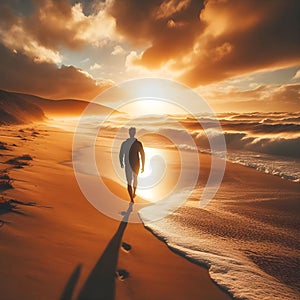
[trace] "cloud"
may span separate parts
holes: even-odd
[[[120,45],[116,45],[111,53],[111,55],[118,55],[126,53],[126,52]]]
[[[67,47],[75,50],[88,44],[92,44],[96,46],[102,46],[109,40],[117,38],[114,32],[115,20],[106,13],[106,5],[102,3],[98,5],[98,9],[95,14],[85,15],[81,4],[77,3],[72,6],[68,0],[54,1],[56,0],[42,0],[34,2],[35,6],[33,11],[28,14],[15,14],[9,2],[4,1],[0,6],[0,36],[3,44],[10,49],[14,49],[38,61],[51,62],[60,62],[62,58],[58,51],[62,47]]]
[[[299,83],[297,84],[288,84],[280,86],[274,89],[270,96],[270,101],[275,104],[277,103],[281,103],[283,107],[287,108],[287,106],[291,105],[294,109],[294,111],[300,111],[300,85]]]
[[[295,0],[284,1],[238,0],[156,0],[151,1],[131,0],[110,0],[106,1],[86,0],[37,0],[25,2],[20,0],[3,0],[0,4],[0,41],[6,47],[1,47],[2,59],[0,82],[1,87],[5,89],[31,92],[50,97],[64,97],[69,94],[73,97],[90,98],[102,88],[90,75],[75,67],[56,66],[65,60],[60,51],[65,50],[66,56],[70,51],[75,51],[87,45],[97,47],[107,47],[106,52],[109,63],[109,67],[103,64],[104,69],[125,61],[122,57],[113,57],[126,53],[125,68],[127,77],[146,76],[153,75],[176,79],[193,87],[206,85],[256,71],[273,69],[282,66],[296,65],[300,60],[299,20],[300,2]],[[221,94],[214,93],[213,98],[219,95],[223,102],[228,103],[227,95],[239,103],[242,98],[260,104],[272,98],[278,107],[284,108],[283,103],[289,102],[292,107],[297,107],[297,103],[287,99],[287,95],[293,99],[298,99],[294,86],[254,86],[248,91],[229,89]],[[90,63],[80,57],[78,64],[90,70],[98,70],[103,62],[91,65],[91,61],[98,61],[91,57]],[[55,89],[51,89],[46,83],[47,75]],[[299,77],[299,70],[291,82],[296,82]],[[28,73],[33,79],[30,85]],[[11,63],[11,69],[5,58]],[[110,83],[104,80],[104,86]],[[72,87],[73,82],[78,85]]]
[[[192,68],[183,74],[180,79],[194,86],[221,80],[245,73],[263,69],[295,64],[299,62],[300,54],[300,43],[297,37],[299,28],[298,16],[300,7],[299,2],[295,1],[288,1],[284,2],[276,1],[272,2],[252,1],[211,1],[207,2],[205,9],[201,12],[200,21],[206,23],[206,29],[201,37],[198,38],[199,48],[198,53],[191,53],[191,59],[194,63]],[[230,46],[230,51],[221,51],[222,55],[219,57],[217,50],[227,44]]]
[[[88,57],[86,58],[85,58],[79,62],[82,64],[86,64],[90,62],[90,58]]]
[[[300,70],[298,70],[294,76],[293,79],[299,79],[300,77]]]
[[[202,7],[198,0],[185,1],[181,4],[179,3],[183,1],[150,1],[128,0],[115,0],[108,12],[116,19],[116,30],[135,46],[146,47],[146,48],[137,64],[140,64],[150,69],[160,68],[165,63],[175,58],[179,61],[182,56],[188,51],[191,51],[196,37],[200,34],[202,27],[197,25],[199,22],[199,14]],[[129,17],[134,10],[134,18]]]
[[[188,7],[190,3],[190,0],[180,0],[182,1],[174,0],[171,0],[167,1],[161,2],[159,6],[154,10],[154,14],[156,19],[165,19],[170,18],[176,14],[180,12]]]
[[[241,91],[233,87],[229,87],[225,90],[219,91],[213,89],[209,91],[207,88],[202,90],[201,95],[218,111],[276,111],[291,112],[300,111],[300,83],[295,84],[273,85],[262,85],[253,89]]]
[[[66,98],[85,99],[92,99],[108,87],[112,86],[112,82],[108,81],[104,81],[97,82],[86,73],[79,69],[72,66],[65,66],[57,67],[55,63],[41,62],[37,63],[22,53],[15,53],[1,45],[0,46],[0,53],[1,61],[0,68],[0,89],[33,94],[47,98],[58,99]]]
[[[102,68],[102,65],[97,64],[99,63],[94,63],[91,67],[90,65],[90,70],[97,70]]]
[[[274,1],[246,0],[242,1],[230,0],[223,1],[215,0],[208,0],[204,2],[197,0],[181,1],[173,0],[163,1],[115,0],[108,11],[115,19],[117,31],[134,46],[144,47],[142,54],[134,59],[134,64],[143,66],[151,70],[158,70],[167,64],[171,71],[176,71],[178,75],[174,78],[193,87],[204,85],[260,70],[298,64],[300,57],[299,22],[300,2],[296,0],[284,1]]]

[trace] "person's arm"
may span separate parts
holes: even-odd
[[[141,147],[140,148],[140,153],[142,165],[141,172],[144,172],[145,159],[145,155],[142,143],[140,143]]]
[[[119,159],[121,168],[125,167],[124,166],[124,153],[125,155],[124,150],[124,142],[123,142],[120,149],[119,155]]]

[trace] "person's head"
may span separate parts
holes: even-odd
[[[131,127],[130,129],[129,127],[129,135],[132,139],[135,135],[136,133],[136,128],[135,127]]]

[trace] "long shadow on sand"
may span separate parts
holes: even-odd
[[[82,267],[80,263],[74,270],[69,279],[62,294],[60,298],[60,300],[71,300],[74,292],[74,290],[80,276],[81,268]]]
[[[130,203],[127,211],[123,213],[123,218],[116,232],[108,244],[98,261],[89,275],[78,296],[77,300],[86,300],[95,299],[99,300],[101,299],[106,300],[115,299],[115,274],[117,266],[120,247],[123,235],[125,230],[127,226],[128,220],[132,210],[133,203]],[[65,294],[69,295],[71,300],[72,291],[74,290],[77,280],[77,276],[80,271],[78,270],[79,265],[74,271],[64,291],[69,291]],[[69,299],[67,298],[60,298],[63,299]]]

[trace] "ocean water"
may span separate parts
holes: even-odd
[[[254,191],[251,185],[242,187],[225,183],[221,185],[219,192],[205,209],[199,208],[199,199],[203,188],[195,186],[193,195],[185,204],[168,216],[156,222],[149,221],[149,209],[145,208],[139,212],[146,228],[165,241],[174,251],[199,264],[206,266],[212,279],[237,299],[262,300],[281,300],[300,299],[300,236],[299,232],[300,224],[300,185],[300,113],[259,113],[243,114],[227,113],[218,115],[217,119],[221,124],[226,143],[227,154],[215,152],[213,154],[234,163],[276,176],[290,182],[291,187],[281,191],[269,189],[268,185]],[[87,134],[91,128],[99,130],[99,135],[115,139],[118,146],[127,135],[127,128],[131,126],[137,127],[140,138],[148,147],[149,139],[153,148],[177,151],[183,153],[211,153],[208,137],[212,140],[221,133],[215,128],[215,118],[208,115],[184,116],[146,116],[132,118],[126,115],[104,121],[95,117],[87,118],[84,124]],[[189,183],[188,179],[182,188],[182,198]],[[169,209],[163,205],[159,209]],[[159,137],[166,138],[163,143]],[[175,197],[181,197],[179,191]],[[64,121],[63,127],[69,125]],[[194,142],[190,143],[191,136]]]
[[[138,127],[138,131],[141,136],[151,133],[172,139],[176,136],[177,145],[163,145],[158,141],[153,140],[153,147],[173,147],[181,150],[192,151],[198,151],[206,153],[210,153],[210,146],[207,139],[207,133],[214,132],[214,126],[217,120],[221,125],[227,148],[226,159],[231,162],[241,164],[245,166],[295,182],[300,182],[300,112],[290,113],[257,113],[244,114],[228,113],[220,114],[216,117],[212,117],[208,115],[197,115],[193,117],[181,116],[153,116],[131,117],[127,115],[119,116],[105,120],[105,117],[90,116],[83,122],[87,132],[96,128],[103,134],[109,135],[111,138],[115,138],[116,132],[119,132],[117,138],[123,138],[127,136],[127,127],[132,126]],[[55,120],[55,125],[64,129],[73,131],[77,124],[77,119],[67,119]],[[192,136],[196,145],[191,146],[188,142]],[[204,132],[202,127],[206,127],[211,128]],[[220,134],[219,130],[216,135]]]
[[[225,133],[227,148],[227,159],[232,162],[244,165],[258,170],[259,171],[282,177],[282,178],[296,182],[300,182],[300,112],[295,113],[272,113],[234,114],[228,114],[220,115],[221,124]]]
[[[153,147],[165,148],[172,147],[181,150],[211,153],[210,145],[208,141],[208,136],[212,140],[221,134],[220,130],[215,130],[216,120],[220,123],[227,147],[226,159],[231,162],[241,164],[259,171],[281,177],[288,180],[296,182],[300,182],[300,112],[295,113],[259,113],[237,114],[231,113],[219,114],[216,118],[208,115],[182,116],[154,116],[152,115],[132,118],[128,116],[113,118],[99,125],[99,130],[103,133],[120,131],[119,138],[127,136],[127,127],[134,126],[138,128],[138,132],[142,139],[144,135],[151,134],[155,134],[169,139],[173,141],[176,140],[176,144],[167,144],[163,145],[159,142],[153,141]],[[190,140],[192,136],[195,144],[191,145]],[[218,155],[217,151],[213,154]],[[206,131],[202,130],[206,127]]]
[[[145,227],[169,245],[174,251],[196,263],[206,266],[212,279],[237,299],[262,300],[283,300],[300,299],[300,236],[299,232],[300,224],[300,189],[299,185],[300,171],[300,122],[299,114],[288,114],[284,113],[264,114],[257,113],[253,114],[224,114],[219,116],[226,142],[227,150],[226,157],[228,161],[246,166],[293,182],[290,189],[280,190],[272,190],[269,186],[260,187],[256,190],[251,187],[225,182],[211,203],[204,209],[199,208],[199,199],[202,191],[200,187],[186,203],[174,212],[163,219],[155,222],[148,221],[150,210],[145,208],[140,211],[140,216],[144,221]],[[203,131],[195,126],[194,118],[184,118],[180,121],[188,128],[187,133],[193,136],[196,142],[196,147],[191,147],[184,143],[184,134],[179,148],[183,151],[196,151],[210,153],[209,145]],[[178,133],[175,129],[165,127],[158,130],[171,136]],[[203,122],[210,123],[210,116],[201,117]]]

